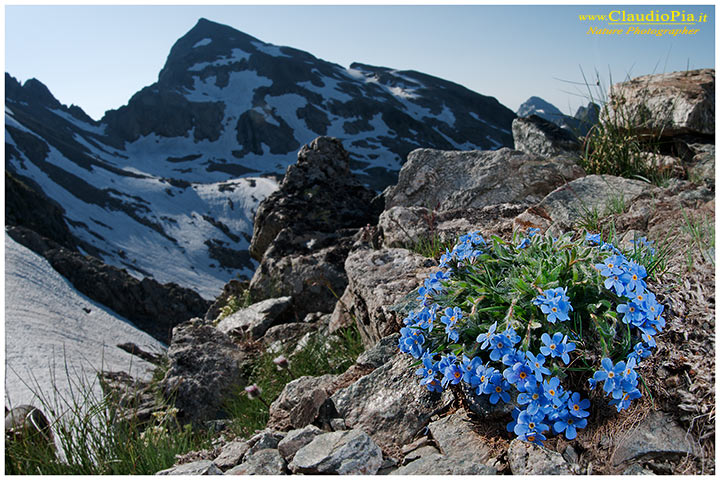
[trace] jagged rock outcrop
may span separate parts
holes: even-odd
[[[178,418],[185,422],[197,423],[217,418],[220,413],[224,400],[234,389],[243,385],[245,372],[244,365],[251,360],[250,355],[241,349],[224,333],[198,319],[193,319],[174,328],[171,343],[168,349],[169,368],[161,383],[163,394],[166,398],[173,400],[176,407],[180,410]]]
[[[610,116],[616,115],[631,125],[639,133],[667,136],[683,134],[714,135],[715,127],[715,69],[710,69],[693,70],[642,76],[614,85],[610,93],[609,104],[612,109]]]
[[[359,329],[364,343],[368,347],[373,345],[382,338],[399,330],[403,317],[394,306],[408,293],[417,288],[436,265],[435,261],[404,249],[393,248],[377,250],[361,249],[353,251],[344,262],[349,281],[348,286],[336,306],[330,321],[330,330],[355,322]]]
[[[7,227],[7,232],[13,239],[46,258],[55,270],[66,278],[78,291],[99,302],[131,321],[140,329],[167,344],[170,340],[170,333],[175,326],[194,317],[203,315],[210,304],[194,291],[173,283],[163,284],[149,278],[139,280],[129,275],[126,271],[107,265],[95,257],[83,255],[60,246],[53,241],[42,237],[33,231],[23,227]]]
[[[359,228],[376,223],[381,207],[373,201],[374,193],[359,183],[350,172],[350,158],[339,140],[328,137],[319,137],[299,151],[297,164],[290,166],[278,190],[262,202],[256,215],[253,237],[250,247],[251,254],[261,262],[250,283],[250,293],[255,300],[284,295],[292,295],[299,318],[310,312],[330,311],[347,283],[343,263],[352,243],[351,237]]]
[[[156,475],[194,475],[192,476],[201,475],[222,475],[223,473],[211,460],[200,460],[199,461],[178,465],[156,473]]]
[[[548,157],[552,157],[569,153],[579,153],[581,145],[576,136],[568,130],[559,127],[555,124],[536,115],[513,119],[512,129],[515,149],[525,153]]]
[[[396,206],[422,206],[442,211],[457,208],[475,208],[504,203],[524,203],[529,204],[537,202],[556,187],[584,175],[583,171],[572,156],[563,156],[546,159],[506,148],[493,151],[442,151],[427,149],[419,149],[411,152],[399,175],[398,183],[386,191],[386,209]],[[507,172],[514,172],[511,177]]]

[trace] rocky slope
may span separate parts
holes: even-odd
[[[574,162],[578,158],[568,151],[552,157],[503,149],[493,152],[452,152],[424,149],[412,152],[399,175],[398,183],[386,191],[384,208],[376,224],[356,230],[342,266],[348,283],[332,314],[293,315],[285,307],[303,296],[295,292],[242,309],[231,316],[238,328],[221,330],[222,320],[214,332],[223,348],[210,353],[205,343],[213,326],[198,319],[178,328],[170,348],[182,351],[185,383],[196,387],[208,406],[201,412],[195,407],[184,412],[200,421],[219,416],[219,397],[251,360],[256,341],[269,348],[284,337],[290,352],[309,329],[329,336],[339,325],[356,324],[367,349],[344,374],[293,379],[270,406],[268,427],[247,438],[220,438],[213,450],[192,453],[184,463],[161,473],[293,474],[579,474],[714,473],[714,251],[696,243],[684,217],[714,223],[714,177],[672,178],[663,186],[607,175],[586,175]],[[667,329],[657,336],[657,351],[640,366],[648,393],[625,413],[597,405],[592,410],[589,424],[572,442],[555,436],[540,447],[520,442],[504,429],[510,413],[455,390],[433,393],[417,383],[411,358],[397,351],[399,321],[414,307],[420,282],[437,263],[403,247],[431,234],[446,238],[475,229],[508,238],[513,230],[534,227],[553,234],[573,229],[583,222],[587,208],[601,209],[616,195],[623,195],[623,211],[603,211],[599,226],[614,224],[623,245],[642,234],[659,242],[669,234],[675,235],[667,260],[667,271],[653,288],[666,306]],[[347,158],[331,139],[320,138],[304,149],[303,157],[319,150],[335,152],[322,163],[343,166]],[[323,176],[321,168],[300,160],[305,188],[288,196],[287,202],[297,206],[306,191]],[[210,354],[229,359],[231,371],[219,385],[215,370],[207,380],[203,369],[191,367],[207,361]],[[714,143],[685,143],[709,165],[714,165]],[[701,133],[678,115],[677,131]],[[303,233],[310,240],[324,233],[316,226]],[[693,156],[677,160],[689,169],[698,161]],[[181,392],[186,399],[195,398],[192,387]],[[281,211],[277,197],[270,211]],[[506,166],[511,164],[515,175],[509,179]],[[714,115],[705,108],[704,115],[714,123]],[[204,385],[214,385],[212,398]]]
[[[32,78],[22,85],[6,73],[6,170],[28,187],[46,195],[59,207],[69,232],[60,232],[57,225],[45,225],[60,244],[74,245],[110,265],[127,270],[132,275],[191,287],[208,299],[215,297],[227,281],[237,276],[249,278],[258,265],[248,254],[253,218],[259,203],[277,188],[276,178],[281,177],[301,146],[324,134],[338,138],[349,153],[350,170],[358,176],[358,182],[378,191],[393,182],[407,154],[418,146],[445,149],[491,149],[512,145],[511,123],[515,115],[496,100],[444,80],[420,73],[354,63],[347,69],[292,48],[273,46],[226,26],[202,19],[173,45],[156,83],[143,88],[121,108],[107,112],[99,122],[88,117],[78,106],[62,106],[42,83]],[[22,218],[22,209],[12,190],[8,191],[8,217]]]

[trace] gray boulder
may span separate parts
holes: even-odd
[[[514,141],[514,148],[525,153],[543,156],[548,158],[569,153],[579,153],[581,148],[580,142],[575,135],[568,130],[560,127],[554,123],[535,115],[527,117],[520,117],[513,120],[512,129]]]
[[[360,430],[347,430],[349,431],[332,432],[323,434],[316,437],[307,445],[298,450],[289,466],[293,473],[314,474],[370,475],[376,474],[382,464],[382,451],[367,434]]]
[[[379,341],[371,348],[362,353],[356,360],[356,365],[366,366],[373,368],[377,368],[383,365],[392,359],[398,351],[399,333],[394,333],[383,338]]]
[[[249,439],[248,442],[249,447],[243,458],[243,462],[247,461],[248,458],[260,450],[271,449],[277,449],[279,442],[284,438],[285,434],[282,432],[275,431],[271,429],[267,429],[260,432]]]
[[[268,329],[261,339],[266,346],[266,351],[275,352],[290,348],[298,344],[300,340],[308,334],[318,329],[317,325],[310,323],[293,322],[274,326]]]
[[[283,439],[278,443],[278,450],[282,457],[287,461],[291,461],[298,450],[311,442],[316,437],[324,433],[321,429],[313,425],[307,425],[306,427],[289,431]]]
[[[328,397],[336,376],[328,374],[320,377],[303,376],[288,383],[275,401],[270,405],[268,427],[283,431],[305,427],[314,421],[318,415],[320,408]]]
[[[347,285],[347,277],[343,268],[343,263],[350,248],[350,241],[346,240],[326,247],[306,251],[271,254],[274,250],[269,251],[252,277],[249,288],[252,298],[266,298],[272,296],[289,296],[293,298],[295,306],[295,315],[300,319],[311,312],[331,312],[340,294]],[[283,232],[290,234],[288,230]]]
[[[216,328],[224,333],[237,335],[243,338],[254,340],[258,339],[263,336],[270,327],[281,322],[289,317],[292,305],[292,297],[284,297],[267,299],[244,308],[224,318],[217,324]]]
[[[568,230],[588,216],[602,216],[611,211],[619,205],[628,206],[642,195],[652,191],[655,187],[645,182],[607,175],[591,175],[574,180],[558,188],[549,194],[538,204],[529,208],[515,219],[514,224],[523,230],[531,226],[538,227],[545,230],[551,226],[561,231]]]
[[[346,325],[354,320],[360,331],[364,343],[368,348],[384,337],[399,330],[402,319],[392,308],[403,296],[417,288],[436,265],[435,261],[404,249],[388,249],[376,250],[360,249],[351,253],[345,262],[345,267],[348,277],[348,286],[336,306],[330,321],[330,332],[339,326]]]
[[[685,428],[681,427],[671,416],[661,411],[652,412],[636,426],[623,434],[616,443],[614,452],[612,456],[612,464],[618,465],[630,460],[640,458],[652,458],[675,457],[696,454]]]
[[[211,460],[201,460],[176,466],[174,466],[168,469],[157,472],[156,475],[222,475],[223,473]]]
[[[473,425],[463,409],[429,424],[428,428],[436,444],[445,456],[459,464],[476,465],[486,464],[491,456],[491,447],[486,442],[484,438],[476,433]]]
[[[562,156],[548,159],[505,148],[492,151],[445,151],[422,149],[412,151],[400,172],[397,185],[386,190],[386,209],[396,206],[421,206],[441,211],[456,208],[475,208],[504,203],[521,203],[530,204],[538,202],[548,193],[560,185],[583,175],[583,170],[577,165],[574,156]]]
[[[480,208],[455,208],[450,210],[436,211],[420,206],[395,206],[386,210],[380,215],[379,222],[383,237],[383,246],[389,248],[405,248],[425,240],[437,238],[442,242],[453,241],[459,236],[475,230],[481,230],[485,236],[508,234],[512,232],[512,219],[527,207],[523,204],[509,204],[490,205]]]
[[[241,463],[243,458],[249,449],[250,447],[247,442],[240,440],[235,440],[223,446],[220,453],[213,461],[214,464],[223,471],[227,470]]]
[[[226,472],[225,475],[282,475],[287,473],[285,461],[276,449],[266,448],[257,451],[246,457],[243,463],[234,467]]]
[[[426,426],[433,415],[447,407],[452,400],[452,394],[447,391],[442,394],[429,392],[425,387],[420,385],[412,367],[413,359],[407,355],[397,355],[392,360],[359,379],[348,387],[339,390],[332,395],[331,399],[338,414],[349,428],[359,428],[371,435],[375,442],[384,448],[389,447],[399,448],[412,441],[416,434]]]
[[[243,365],[250,361],[248,354],[242,350],[224,333],[198,319],[193,319],[174,328],[171,343],[168,349],[169,369],[160,384],[165,397],[173,400],[175,405],[181,412],[179,416],[184,422],[191,421],[196,423],[217,418],[225,398],[235,387],[243,385],[246,380],[243,375]]]
[[[607,116],[611,118],[615,115],[633,125],[638,133],[671,136],[690,133],[695,134],[714,135],[715,127],[714,121],[715,111],[715,69],[701,69],[697,70],[641,76],[615,85],[611,88],[609,104],[613,110],[599,118],[601,122],[607,121]]]
[[[511,472],[515,475],[567,475],[578,473],[576,468],[572,468],[560,453],[554,452],[543,447],[517,439],[514,439],[510,444],[507,455]]]

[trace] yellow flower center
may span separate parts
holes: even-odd
[[[580,407],[578,406],[580,405],[575,404],[574,406],[573,404],[573,409],[576,411],[578,411]]]
[[[526,378],[526,376],[527,376],[525,372],[520,372],[519,377],[522,379]]]
[[[555,392],[552,388],[550,391],[549,389],[549,394],[552,396],[556,395],[555,394]]]
[[[556,345],[554,344],[552,344],[548,347],[552,350],[554,350],[556,347]]]
[[[610,378],[614,378],[614,372],[608,372],[608,377]]]
[[[455,378],[460,378],[461,376],[460,372],[455,372],[454,374]]]
[[[535,425],[535,423],[534,422],[530,422],[528,425],[528,426],[530,429],[534,429]]]
[[[496,389],[497,394],[498,393],[502,392],[502,388],[500,386],[496,386],[495,391]]]

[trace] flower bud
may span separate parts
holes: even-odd
[[[259,397],[261,395],[261,391],[259,387],[254,384],[249,386],[245,387],[245,392],[247,393],[248,397],[252,399],[255,398]]]
[[[289,362],[287,358],[283,355],[281,355],[273,359],[273,363],[281,370],[287,369],[289,366]]]

